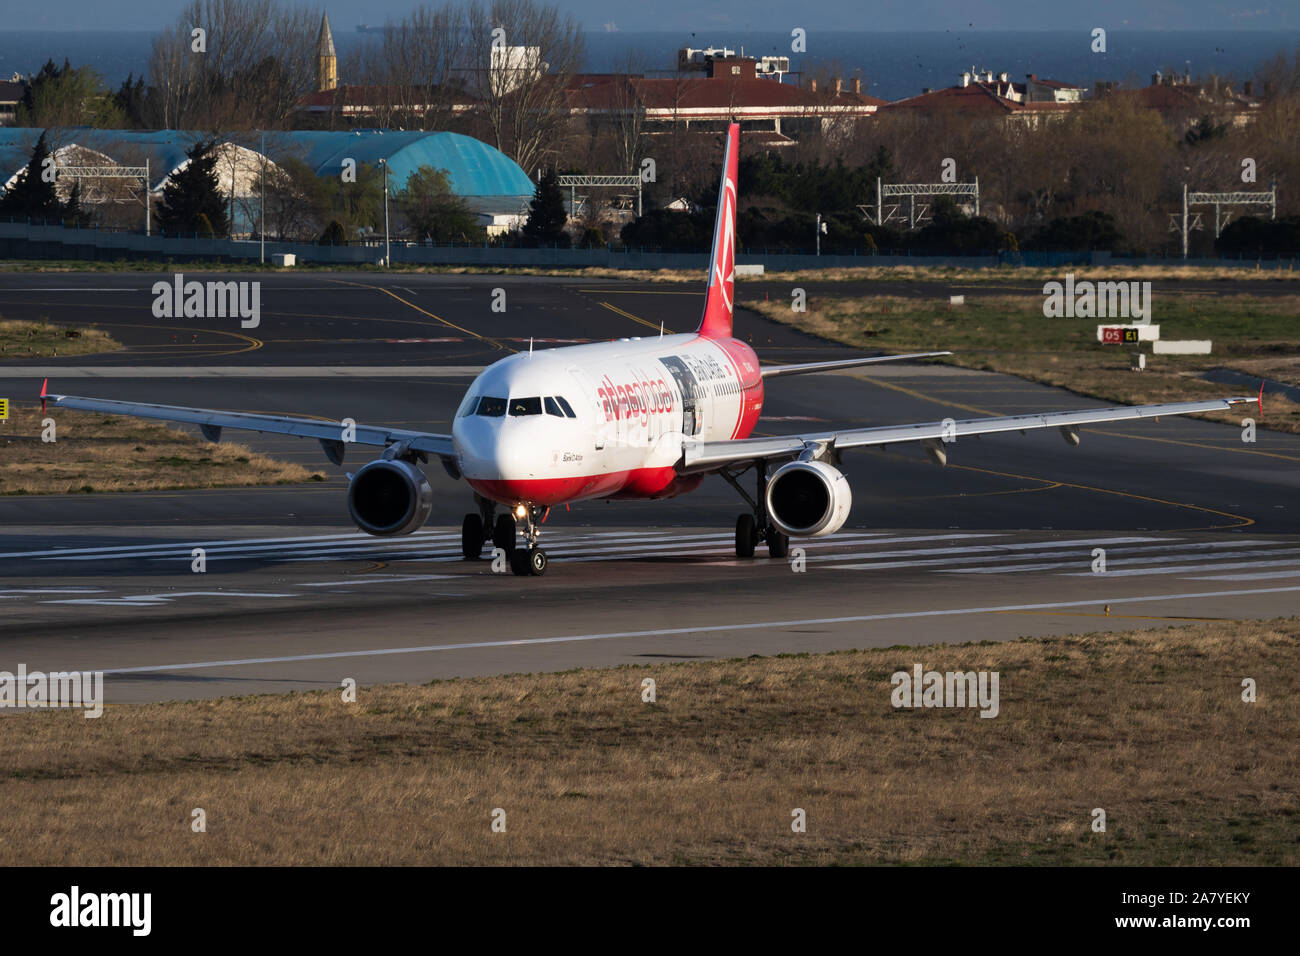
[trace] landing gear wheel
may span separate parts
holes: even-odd
[[[465,560],[477,560],[480,556],[485,539],[484,524],[481,516],[477,514],[467,514],[464,519],[462,527],[462,553]]]
[[[737,518],[735,537],[735,551],[738,558],[753,558],[757,542],[757,534],[755,521],[753,516],[749,514],[742,514]]]
[[[494,547],[501,549],[509,555],[514,553],[516,541],[516,525],[512,516],[508,514],[500,514],[496,520],[492,538]]]
[[[774,528],[769,526],[766,533],[766,540],[770,558],[785,559],[789,553],[789,537]]]
[[[545,551],[539,548],[532,548],[528,549],[517,549],[510,554],[510,564],[512,572],[518,576],[540,576],[544,574],[548,565],[548,557]]]

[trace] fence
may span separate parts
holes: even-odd
[[[38,224],[0,221],[0,259],[55,259],[101,261],[138,260],[163,262],[258,262],[263,251],[260,241],[151,236],[133,233]],[[602,248],[516,248],[485,245],[417,246],[394,240],[390,247],[393,264],[495,267],[528,267],[693,270],[703,272],[707,267],[708,253]],[[1001,265],[1047,267],[1077,265],[1165,263],[1192,266],[1291,268],[1291,260],[1149,258],[1113,258],[1109,252],[1056,253],[1052,252],[1018,252],[974,256],[870,255],[814,255],[746,249],[737,254],[739,264],[760,264],[772,271],[821,270],[853,267],[903,265],[944,267],[989,268]],[[381,239],[373,244],[329,246],[303,242],[265,242],[266,261],[279,252],[294,254],[298,262],[350,266],[381,264],[385,250]]]

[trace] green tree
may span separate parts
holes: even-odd
[[[364,228],[383,229],[383,175],[381,169],[363,163],[356,166],[356,182],[343,182],[339,176],[327,177],[327,203],[325,214],[341,224],[349,238],[354,238],[359,230]]]
[[[54,167],[46,141],[46,134],[42,131],[26,167],[0,199],[0,218],[58,219],[62,217],[63,210],[56,193],[53,173]]]
[[[452,191],[447,172],[425,165],[411,173],[404,187],[396,198],[404,219],[417,239],[427,238],[436,243],[482,241],[485,232],[463,199]]]
[[[565,229],[567,218],[564,197],[554,171],[544,174],[536,188],[535,195],[530,205],[530,212],[523,229],[523,236],[531,242],[539,244],[568,246],[570,241]]]
[[[74,181],[68,201],[62,208],[62,218],[65,226],[83,226],[88,224],[91,218],[89,214],[83,210],[81,200],[81,189],[79,181]]]
[[[340,245],[346,243],[346,237],[343,226],[336,219],[332,219],[326,227],[318,239],[318,243],[322,245]]]
[[[1093,210],[1078,216],[1057,218],[1044,225],[1027,244],[1033,249],[1051,251],[1084,251],[1115,250],[1122,246],[1124,238],[1118,227],[1114,216],[1103,211]]]
[[[48,127],[89,126],[100,128],[119,128],[124,125],[126,117],[113,94],[105,87],[96,72],[88,67],[73,68],[66,59],[62,67],[56,67],[52,60],[47,62],[29,83],[16,111],[16,122],[18,126]]]
[[[200,140],[187,151],[188,162],[182,169],[171,176],[157,210],[159,226],[165,233],[173,235],[206,231],[218,237],[225,237],[230,232],[226,203],[219,188],[216,170],[216,144],[214,140]]]
[[[289,156],[276,159],[274,164],[267,164],[265,195],[266,232],[281,238],[313,239],[328,220],[331,200],[331,183],[324,178],[318,177],[307,163],[296,157]]]

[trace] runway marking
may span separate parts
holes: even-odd
[[[481,335],[451,322],[424,309],[388,289],[379,286],[345,280],[333,279],[327,279],[323,281],[369,289],[388,295],[412,309],[433,319],[445,326],[455,329],[502,350],[516,351],[498,340],[490,337]]]
[[[1255,519],[1188,503],[1180,502],[1111,489],[1063,481],[1058,481],[1054,483],[1062,487],[1111,495],[1192,510],[1234,519],[1237,523],[1229,525],[1214,525],[1204,529],[1200,528],[1179,529],[1183,531],[1204,530],[1219,530],[1254,525]],[[1048,479],[969,466],[949,464],[950,467],[981,473],[1024,480],[1049,481]]]
[[[1244,580],[1265,580],[1300,576],[1300,569],[1292,569],[1294,570],[1254,573],[1215,575],[1200,577],[1190,577],[1189,580],[1221,581]]]
[[[1039,542],[1040,551],[1034,552],[1002,555],[999,551],[1015,547],[1010,545],[985,548],[973,548],[953,549],[954,553],[963,552],[987,552],[970,557],[948,557],[916,561],[885,561],[848,565],[836,565],[831,569],[858,570],[884,570],[900,568],[937,567],[941,570],[954,565],[987,562],[992,559],[1003,559],[1003,570],[1016,571],[1056,567],[1075,567],[1078,561],[1047,565],[1029,565],[1018,563],[1043,558],[1060,558],[1065,556],[1056,552],[1066,551],[1078,555],[1078,560],[1091,563],[1092,557],[1090,550],[1072,550],[1080,547],[1089,549],[1093,546],[1108,544],[1108,551],[1125,555],[1141,551],[1161,553],[1183,550],[1205,550],[1207,559],[1218,557],[1218,548],[1225,545],[1217,543],[1166,544],[1169,539],[1132,539],[1162,542],[1134,547],[1109,547],[1127,539],[1091,539],[1081,544]],[[1108,563],[1157,560],[1145,555],[1137,555],[1131,558],[1109,558]],[[817,555],[819,561],[843,560],[846,555]],[[1252,544],[1271,546],[1271,542],[1233,541],[1229,546]],[[1187,556],[1179,556],[1168,560],[1188,560]]]
[[[1195,442],[1141,435],[1136,435],[1107,431],[1094,428],[1089,428],[1085,430],[1110,437],[1134,439],[1192,447],[1219,452],[1228,451],[1294,462],[1300,462],[1300,456],[1295,456],[1261,451],[1239,447],[1242,443],[1239,436],[1227,439],[1222,447]]]
[[[656,333],[660,331],[660,326],[617,307],[608,302],[601,301],[599,305],[615,313],[649,328],[655,331]],[[675,334],[669,329],[664,326],[663,331],[664,335]]]
[[[641,295],[667,295],[703,297],[704,294],[697,291],[640,290],[606,288],[602,289],[589,289],[579,288],[575,290],[580,293],[603,294],[607,295],[616,294]]]
[[[584,539],[576,538],[555,539],[547,543],[546,549],[572,547],[573,551],[552,553],[551,561],[583,561],[625,554],[632,555],[671,552],[676,556],[715,555],[719,546],[732,540],[734,532],[700,536],[668,536],[646,540],[634,535],[626,539],[637,543],[624,546],[596,546],[583,549]],[[378,554],[389,556],[392,561],[458,561],[463,559],[457,538],[440,547],[419,543],[389,543],[380,538],[367,547],[303,548],[285,551],[267,557],[282,560],[346,560],[348,555],[357,554],[369,557]],[[944,535],[892,538],[843,538],[838,542],[844,545],[860,543],[886,543],[974,537],[987,537],[996,535]],[[171,555],[140,555],[151,560],[190,559],[190,551],[184,550]],[[707,539],[719,539],[706,550],[690,550],[691,543],[705,545]],[[237,560],[244,551],[224,552],[227,559]],[[224,554],[209,548],[208,556]],[[91,560],[95,558],[77,557],[68,560]],[[252,550],[264,551],[273,549],[261,548]],[[334,552],[321,555],[321,551]]]
[[[347,540],[374,540],[372,536],[359,532],[344,534],[248,539],[244,541],[219,540],[199,541],[177,541],[146,545],[131,545],[62,549],[50,549],[36,551],[0,553],[0,558],[38,557],[43,556],[54,558],[72,555],[130,551],[152,551],[162,549],[188,549],[194,547],[216,547],[228,544],[277,544],[318,541]],[[431,533],[440,537],[452,537],[449,531]],[[414,532],[418,535],[427,534],[423,532]]]
[[[1199,560],[1218,560],[1227,558],[1287,555],[1300,554],[1300,549],[1279,547],[1283,542],[1264,544],[1251,551],[1221,551],[1211,547]],[[1179,561],[1198,560],[1197,556],[1185,555],[1176,555],[1165,557],[1144,555],[1135,557],[1107,558],[1107,575],[1147,573],[1137,569],[1120,571],[1110,571],[1111,566],[1134,564],[1141,562],[1148,565],[1167,564]],[[1046,563],[1017,565],[1015,571],[1039,571],[1078,567],[1078,562],[1048,562]],[[951,572],[957,574],[999,573],[999,569],[976,568],[972,569],[958,569]],[[1276,548],[1276,550],[1260,550],[1260,548]],[[1078,572],[1085,576],[1093,572]]]
[[[1239,523],[1235,525],[1212,527],[1244,527],[1255,523],[1253,519],[1200,506],[1137,495],[1131,493],[1065,482],[1057,482],[1063,486],[1176,506],[1236,519]],[[984,415],[994,414],[991,410],[936,397],[873,377],[867,374],[849,372],[852,377],[923,400]],[[1141,440],[1178,443],[1174,440],[1141,435],[1127,435],[1123,437]],[[1050,480],[1028,476],[1011,474],[1009,476],[1027,480],[1046,481]],[[1247,450],[1230,447],[1222,450],[1251,453]],[[984,471],[989,474],[1008,476],[1008,472]],[[966,466],[950,466],[976,471],[985,470]],[[1094,428],[1083,428],[1088,432],[1097,432]],[[1103,434],[1111,435],[1116,433],[1104,432]]]
[[[309,582],[299,583],[294,586],[300,587],[349,587],[381,583],[397,583],[418,581],[441,580],[456,577],[455,575],[428,574],[424,575],[391,576],[383,577],[357,577],[349,580],[325,582]]]
[[[1044,610],[1106,604],[1127,604],[1249,596],[1300,591],[1298,586],[1123,597],[1099,597],[1083,600],[1046,603],[929,610],[846,616],[624,631],[532,638],[319,653],[270,657],[222,660],[123,668],[99,669],[106,675],[190,670],[212,668],[448,651],[530,646],[631,638],[664,637],[836,624],[845,624],[1004,612]]]
[[[240,597],[263,598],[287,598],[295,595],[283,593],[215,591],[213,592],[174,592],[133,595],[125,595],[118,598],[74,599],[40,602],[47,604],[114,606],[162,606],[174,599],[193,597]]]
[[[1300,561],[1300,557],[1293,557],[1287,560],[1277,561],[1241,561],[1156,568],[1144,568],[1109,570],[1096,577],[1125,577],[1176,574],[1205,571],[1276,567],[1286,565],[1294,565]],[[1063,576],[1089,576],[1090,572],[1073,572]],[[1292,549],[1289,554],[1300,554],[1298,550]],[[1270,554],[1278,554],[1284,552],[1270,552]]]

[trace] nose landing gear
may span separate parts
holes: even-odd
[[[548,567],[548,557],[545,551],[538,546],[541,533],[540,525],[544,523],[549,513],[549,509],[537,506],[521,505],[514,510],[517,517],[522,509],[523,515],[516,519],[524,525],[520,530],[526,542],[526,547],[522,549],[514,548],[514,527],[511,528],[511,546],[508,550],[512,572],[519,576],[542,576]]]
[[[505,552],[513,573],[522,576],[540,576],[546,572],[549,557],[538,545],[541,533],[540,525],[545,522],[550,509],[537,506],[519,505],[514,511],[497,514],[495,503],[476,494],[475,500],[480,512],[465,515],[462,527],[462,555],[467,560],[478,560],[490,532],[492,546]],[[525,541],[525,547],[517,547],[517,539],[521,533]]]

